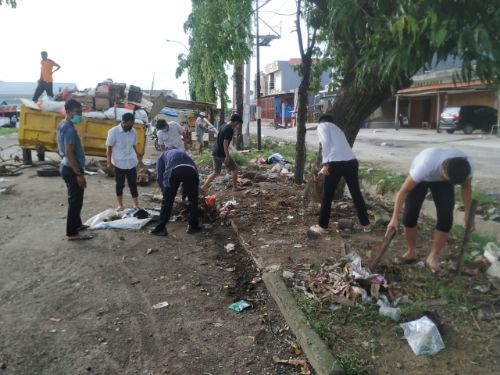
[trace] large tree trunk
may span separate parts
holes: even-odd
[[[296,144],[295,167],[294,180],[296,184],[302,184],[304,180],[303,178],[306,158],[306,129],[307,115],[308,93],[310,86],[311,67],[312,63],[310,54],[306,54],[302,59],[300,70],[301,80],[298,90],[297,117],[297,139]]]
[[[244,64],[240,64],[242,65],[234,66],[234,74],[235,96],[235,108],[237,113],[243,116],[243,110],[244,102],[243,104],[244,78]],[[243,149],[243,133],[242,124],[238,124],[237,131],[236,148],[239,150]]]
[[[391,86],[366,88],[358,88],[353,81],[350,82],[344,82],[338,91],[334,103],[327,111],[333,118],[336,125],[340,127],[344,132],[349,143],[352,147],[361,126],[368,117],[386,100],[392,95]]]

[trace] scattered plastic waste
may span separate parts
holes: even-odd
[[[500,248],[493,242],[489,242],[483,248],[484,252],[483,254],[486,259],[491,263],[493,263],[500,259]]]
[[[277,163],[282,164],[286,163],[286,161],[281,154],[277,153],[275,153],[271,155],[265,160],[266,164],[275,164]]]
[[[123,211],[117,211],[112,209],[108,209],[88,219],[84,224],[88,226],[91,229],[133,229],[137,230],[142,228],[151,220],[151,216],[147,211],[143,210],[149,217],[143,218],[138,218],[133,215],[138,211],[133,209],[127,209]]]
[[[262,278],[259,276],[257,276],[253,278],[250,283],[255,285],[256,284],[262,281]]]
[[[413,351],[417,355],[432,355],[437,353],[445,347],[438,329],[434,322],[426,316],[424,316],[417,320],[399,324],[404,331],[404,335]]]
[[[152,306],[153,309],[160,309],[166,307],[170,306],[169,305],[169,303],[165,301],[161,302],[160,302]]]
[[[205,197],[205,203],[207,206],[208,207],[215,207],[216,203],[216,196],[214,195],[210,195]]]
[[[224,246],[225,250],[229,253],[235,250],[235,244],[233,243],[229,243]]]
[[[342,307],[342,305],[337,303],[333,303],[329,305],[329,309],[332,311],[336,311],[341,309]]]
[[[237,312],[240,312],[246,309],[251,307],[251,304],[244,300],[240,300],[230,305],[229,308],[230,309]]]
[[[226,202],[225,202],[219,210],[219,217],[222,219],[226,218],[230,211],[230,210],[234,209],[236,205],[236,201],[234,199]]]
[[[49,317],[49,321],[55,322],[59,322],[63,319],[56,317]]]
[[[379,315],[388,317],[395,321],[399,321],[400,317],[400,309],[398,308],[388,306],[387,304],[380,299],[376,303],[380,306],[379,311]]]

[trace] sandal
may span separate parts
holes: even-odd
[[[67,237],[68,242],[69,241],[76,241],[89,240],[94,238],[94,236],[90,235],[83,235],[79,234],[75,236]]]
[[[398,257],[394,259],[393,264],[398,265],[410,265],[414,264],[419,260],[416,258],[412,258]]]

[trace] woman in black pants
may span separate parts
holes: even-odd
[[[319,174],[324,174],[324,186],[320,212],[319,224],[311,226],[310,230],[317,233],[322,234],[326,233],[330,218],[333,196],[340,179],[344,177],[352,197],[360,223],[364,228],[364,232],[369,232],[371,228],[368,216],[365,202],[360,190],[358,172],[359,164],[342,130],[335,125],[331,116],[327,115],[322,115],[319,120],[318,132],[319,140],[322,146],[322,155],[323,167]]]
[[[460,150],[453,149],[427,148],[422,151],[415,157],[409,170],[409,174],[396,196],[392,218],[388,226],[387,231],[398,228],[399,222],[399,214],[404,205],[403,223],[405,238],[407,242],[407,252],[396,262],[400,264],[410,264],[417,261],[417,223],[422,204],[429,189],[436,207],[437,220],[433,236],[433,241],[425,263],[435,275],[440,273],[439,255],[446,242],[453,223],[453,213],[455,201],[454,185],[460,185],[464,207],[464,221],[467,228],[467,221],[472,199],[472,187],[471,183],[474,170],[473,160]]]

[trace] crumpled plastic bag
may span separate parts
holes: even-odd
[[[278,153],[274,153],[267,158],[266,163],[269,164],[276,164],[274,163],[284,164],[285,162],[285,160],[282,155]]]
[[[135,230],[142,229],[152,218],[139,219],[133,216],[136,210],[126,210],[122,212],[118,212],[113,209],[108,209],[92,217],[85,222],[85,225],[89,225],[89,229],[130,229]],[[113,217],[116,216],[122,217],[120,219],[109,221],[104,221],[109,217]]]
[[[66,102],[62,101],[55,101],[47,99],[46,100],[40,101],[40,107],[43,112],[57,112],[61,111],[64,107]]]
[[[445,347],[438,329],[434,322],[426,316],[424,316],[417,320],[405,323],[401,323],[400,326],[404,331],[404,335],[413,351],[417,355],[432,355],[437,353]]]

